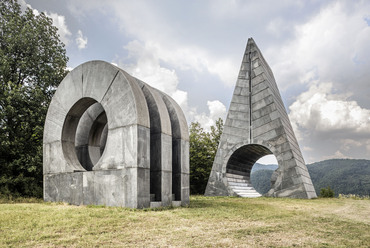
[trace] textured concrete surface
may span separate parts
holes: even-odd
[[[316,194],[297,141],[284,106],[272,72],[252,38],[250,38],[247,44],[225,124],[206,190],[205,195],[212,196],[222,195],[227,196],[258,197],[259,195],[253,188],[250,181],[250,172],[255,162],[260,158],[269,154],[274,154],[278,162],[278,168],[273,174],[271,180],[271,188],[266,196],[301,198],[315,198]]]
[[[43,146],[44,197],[45,201],[64,201],[75,205],[88,204],[140,208],[177,205],[187,205],[189,201],[189,141],[187,124],[181,109],[173,99],[130,75],[121,69],[103,61],[90,61],[77,67],[66,76],[59,86],[50,104],[45,123]]]

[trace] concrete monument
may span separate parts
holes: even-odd
[[[174,100],[162,92],[131,76],[123,70],[109,63],[101,61],[91,61],[78,66],[67,75],[59,86],[50,104],[45,123],[43,147],[44,201],[62,201],[77,205],[101,205],[139,208],[187,205],[189,201],[189,139],[187,123],[182,110]]]
[[[271,180],[271,188],[266,196],[301,198],[315,198],[316,194],[297,141],[292,128],[272,72],[252,38],[250,38],[247,44],[225,124],[206,190],[205,195],[210,196],[228,196],[257,197],[261,195],[251,186],[250,177],[251,169],[256,161],[265,155],[274,154],[278,162],[278,168],[273,174]]]

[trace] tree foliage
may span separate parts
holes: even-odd
[[[271,188],[271,183],[270,183],[272,175],[274,171],[275,170],[267,169],[263,169],[261,170],[255,171],[251,173],[251,182],[255,190],[261,194],[266,194]]]
[[[30,8],[23,12],[16,0],[2,0],[0,4],[0,172],[0,194],[8,194],[28,196],[42,196],[42,151],[43,127],[48,105],[57,86],[65,75],[66,64],[68,60],[64,45],[60,40],[57,32],[57,28],[52,25],[52,20],[43,13],[36,16]]]
[[[320,191],[320,195],[318,196],[325,198],[333,198],[334,196],[334,192],[330,187],[329,185],[327,188],[321,188]]]
[[[217,120],[215,125],[211,127],[210,132],[206,132],[200,125],[198,122],[191,123],[190,128],[190,190],[191,194],[204,194],[204,193],[208,180],[216,153],[223,128],[223,122],[221,118]]]
[[[311,164],[307,166],[309,172],[317,194],[319,194],[322,188],[326,188],[328,185],[334,191],[335,195],[342,194],[370,195],[370,160],[350,159],[332,159]]]

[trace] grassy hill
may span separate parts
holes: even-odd
[[[319,195],[321,188],[325,188],[329,186],[333,189],[336,195],[343,194],[370,195],[370,160],[339,159],[331,159],[307,165],[313,183],[317,194]],[[252,182],[257,191],[264,194],[270,189],[270,180],[272,173],[277,167],[272,165],[266,166],[257,164],[253,167],[257,167],[251,177]]]
[[[177,208],[135,210],[115,207],[74,206],[61,203],[44,203],[39,200],[34,203],[0,203],[0,247],[370,247],[370,235],[368,231],[370,226],[370,200],[338,199],[316,199],[310,200],[274,198],[254,198],[214,197],[192,196],[189,207]]]

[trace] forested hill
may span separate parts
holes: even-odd
[[[307,165],[313,183],[317,194],[319,195],[320,189],[330,186],[334,191],[336,195],[343,194],[370,195],[370,160],[344,159],[331,159]],[[252,174],[251,179],[256,189],[257,190],[262,193],[266,193],[270,187],[270,179],[272,174],[272,170],[276,168],[271,165],[267,166],[256,164]]]

